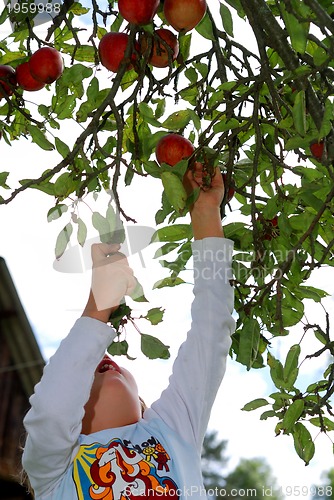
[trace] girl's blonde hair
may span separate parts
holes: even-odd
[[[22,486],[24,487],[31,497],[33,499],[35,498],[33,489],[31,485],[27,474],[25,470],[23,469],[22,469],[20,474],[19,481],[21,485]]]

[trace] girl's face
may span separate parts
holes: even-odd
[[[89,434],[109,428],[121,427],[138,422],[141,417],[141,404],[139,398],[137,385],[133,376],[127,369],[121,367],[116,363],[106,354],[96,369],[89,399],[85,406],[85,414],[82,423],[82,434]]]

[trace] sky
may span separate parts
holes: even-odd
[[[88,295],[90,280],[90,269],[80,273],[60,272],[55,262],[54,250],[56,238],[59,232],[68,221],[68,215],[50,223],[46,219],[47,212],[53,206],[52,199],[37,190],[32,190],[21,194],[8,205],[0,206],[0,254],[6,261],[20,297],[44,356],[48,360],[83,309]],[[316,456],[306,468],[293,449],[292,437],[287,436],[275,437],[273,420],[259,421],[261,411],[249,412],[240,411],[245,403],[274,391],[266,370],[248,372],[233,360],[229,359],[226,374],[218,394],[212,413],[209,425],[209,430],[218,430],[219,439],[227,440],[228,470],[232,470],[241,458],[264,457],[271,466],[278,483],[287,497],[311,498],[311,485],[321,482],[321,473],[333,466],[332,442],[325,436],[319,435],[316,440]],[[165,308],[164,323],[156,327],[150,327],[144,319],[137,322],[142,332],[154,334],[171,347],[171,356],[169,360],[148,361],[139,351],[139,336],[134,329],[128,328],[127,335],[130,346],[130,354],[137,358],[134,362],[125,359],[121,363],[131,370],[137,380],[142,396],[148,404],[152,403],[166,386],[179,345],[184,340],[190,325],[190,308],[192,296],[191,271],[187,275],[190,284],[168,289],[152,290],[153,283],[163,277],[163,268],[152,258],[159,245],[155,244],[143,250],[141,256],[136,254],[129,257],[129,262],[143,286],[151,307],[161,306]],[[23,138],[10,147],[0,140],[1,170],[10,171],[9,184],[15,187],[19,179],[34,177],[60,160],[59,155],[42,151]],[[154,214],[160,205],[161,187],[159,180],[150,181],[151,189],[148,197],[146,180],[138,178],[135,184],[121,190],[121,203],[126,212],[148,227],[155,229]],[[333,310],[334,279],[326,270],[319,272],[314,279],[320,287],[324,286],[331,295],[326,301],[327,309]],[[97,202],[88,197],[82,205],[81,214],[85,220],[89,219],[91,210],[105,210],[107,198],[102,196]],[[306,386],[309,377],[316,372],[321,377],[323,358],[302,364],[301,372]],[[323,314],[321,309],[311,307],[306,314],[323,324]],[[237,209],[232,201],[232,212],[228,214],[226,223],[238,218]],[[146,312],[148,306],[130,302],[140,315]],[[277,353],[284,354],[287,348],[283,342],[277,342],[274,347]],[[34,102],[43,101],[45,96],[42,92],[28,97]],[[71,135],[73,123],[68,126],[64,123],[62,133]],[[291,488],[304,487],[303,495],[293,494]],[[297,329],[292,337],[299,340],[302,331]],[[96,237],[96,233],[91,230],[88,239]],[[305,344],[313,344],[311,337]],[[6,197],[6,192],[2,191],[1,195]],[[273,485],[264,485],[267,489]]]

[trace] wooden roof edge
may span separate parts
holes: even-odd
[[[22,385],[28,397],[32,394],[35,385],[41,377],[45,362],[36,338],[25,311],[4,258],[0,256],[0,281],[1,285],[0,296],[0,323],[4,326],[3,331],[10,350],[16,371],[21,379]]]

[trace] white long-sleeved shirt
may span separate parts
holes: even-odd
[[[213,403],[225,371],[227,357],[235,324],[232,316],[234,295],[231,283],[231,261],[233,242],[227,239],[211,237],[192,242],[194,266],[194,298],[191,309],[192,323],[186,339],[179,350],[168,386],[137,423],[118,428],[108,429],[88,435],[80,434],[85,405],[88,401],[96,367],[115,336],[115,331],[109,326],[91,318],[83,317],[78,319],[46,366],[42,377],[30,399],[31,408],[23,420],[28,434],[23,456],[23,464],[36,495],[36,500],[131,500],[140,496],[144,497],[205,500],[206,496],[203,485],[201,470],[201,450]]]

